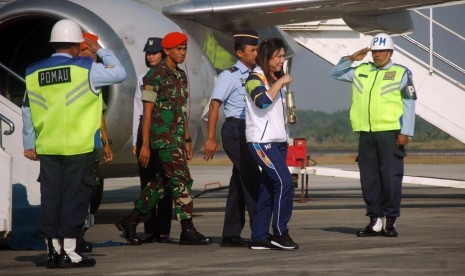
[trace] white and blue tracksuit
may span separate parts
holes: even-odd
[[[294,186],[290,172],[286,163],[286,159],[288,147],[289,131],[285,119],[285,91],[283,87],[273,101],[266,92],[269,88],[261,68],[257,66],[247,80],[246,87],[247,92],[246,99],[246,137],[251,154],[262,170],[260,182],[260,189],[252,232],[252,240],[257,241],[269,239],[269,226],[272,221],[273,235],[280,236],[288,232],[288,223],[292,215]]]

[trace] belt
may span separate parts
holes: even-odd
[[[229,117],[225,119],[228,123],[229,122],[244,123],[246,121],[243,119],[233,117]]]

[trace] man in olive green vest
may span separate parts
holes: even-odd
[[[94,149],[101,146],[100,131],[102,111],[102,102],[99,96],[99,87],[121,82],[126,78],[126,72],[111,50],[101,48],[97,43],[87,40],[87,48],[102,58],[103,64],[95,63],[91,57],[78,57],[80,50],[80,43],[84,41],[80,27],[73,21],[64,19],[57,22],[52,29],[50,41],[56,52],[49,58],[28,66],[26,70],[26,91],[23,103],[23,140],[25,157],[32,160],[40,160],[41,215],[39,229],[40,234],[45,238],[48,250],[47,268],[67,268],[89,266],[94,266],[96,262],[93,258],[86,259],[76,251],[76,239],[84,235],[83,225],[90,203],[94,183],[93,172],[95,157]]]
[[[363,229],[357,232],[358,237],[382,236],[389,237],[397,237],[398,233],[395,227],[396,220],[400,215],[401,192],[404,169],[405,146],[414,133],[416,92],[413,84],[411,72],[404,66],[395,64],[391,61],[394,45],[392,38],[383,32],[374,36],[370,48],[364,48],[349,56],[343,57],[331,72],[331,76],[339,80],[352,83],[352,105],[350,111],[350,118],[353,131],[359,133],[358,162],[363,196],[366,204],[366,214],[370,219],[369,224]],[[361,61],[370,50],[372,54],[373,62],[363,63],[355,67],[350,67],[354,61]]]

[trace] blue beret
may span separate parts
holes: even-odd
[[[147,41],[143,50],[145,52],[151,52],[153,53],[162,51],[163,47],[162,49],[161,43],[162,39],[158,37],[149,37]]]

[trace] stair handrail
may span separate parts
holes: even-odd
[[[434,51],[432,51],[432,54],[437,58],[443,62],[447,64],[458,71],[465,75],[465,69],[461,67],[453,62]],[[406,35],[402,35],[402,37],[411,43],[415,45],[419,48],[427,52],[431,51],[430,50],[429,48],[421,43],[410,37]],[[434,66],[433,69],[435,69]]]
[[[1,121],[3,121],[7,124],[8,124],[10,129],[3,132],[4,135],[10,135],[14,132],[15,128],[15,126],[13,122],[2,114],[0,114],[0,148],[4,150],[2,143],[2,130]],[[10,74],[23,83],[25,83],[25,79],[20,75],[6,65],[1,62],[0,63],[0,68],[4,69],[6,72]]]
[[[435,20],[430,17],[425,15],[417,10],[412,10],[416,13],[422,17],[428,20],[431,20],[432,22],[433,23],[445,30],[449,32],[464,41],[465,41],[465,37],[461,35],[449,28]],[[431,8],[430,9],[431,11]]]
[[[25,79],[20,75],[18,74],[6,65],[1,62],[0,63],[0,67],[4,69],[7,72],[23,83],[25,83]]]
[[[11,135],[14,131],[15,130],[15,126],[13,122],[9,119],[3,115],[1,113],[0,116],[0,148],[4,150],[2,143],[2,135],[1,131],[2,131],[1,121],[3,121],[7,124],[9,125],[10,129],[3,132],[3,134],[7,135]]]
[[[426,68],[430,67],[429,66],[427,63],[421,60],[416,56],[412,54],[406,50],[398,46],[395,46],[396,51],[403,53],[406,56],[414,60]],[[447,74],[443,72],[438,69],[435,69],[435,73],[440,76],[452,83],[465,90],[465,85],[455,79],[451,77]]]
[[[465,42],[465,37],[461,35],[449,28],[444,25],[433,19],[433,9],[429,7],[429,16],[428,16],[417,10],[412,10],[417,14],[425,19],[429,21],[430,28],[429,33],[430,31],[430,48],[417,41],[411,37],[407,35],[401,35],[402,38],[413,44],[419,48],[429,53],[429,68],[431,74],[434,71],[438,71],[433,64],[433,56],[451,67],[461,73],[465,75],[465,69],[441,55],[434,51],[433,46],[433,24],[434,24],[449,33],[456,37]],[[419,60],[419,58],[416,59]]]

